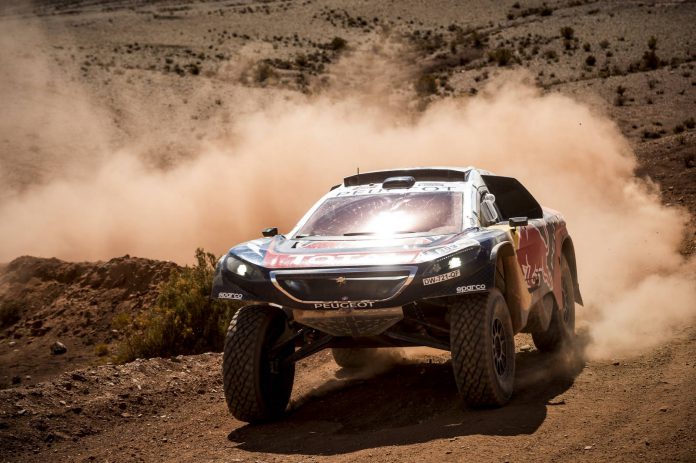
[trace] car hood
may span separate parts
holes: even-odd
[[[244,243],[230,250],[230,254],[269,269],[318,268],[342,266],[391,265],[415,264],[428,261],[468,248],[480,246],[478,239],[488,232],[473,229],[454,235],[421,236],[384,239],[375,238],[345,239],[288,239],[280,235],[275,237],[256,240]]]

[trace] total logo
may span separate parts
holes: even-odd
[[[369,301],[336,301],[332,302],[314,303],[314,309],[342,309],[365,308],[372,308],[375,302]]]
[[[475,285],[461,286],[457,287],[456,290],[457,293],[466,293],[470,292],[486,290],[486,285],[484,284],[473,284]]]

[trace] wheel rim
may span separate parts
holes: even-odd
[[[498,376],[502,376],[505,374],[507,367],[507,342],[502,321],[495,317],[492,324],[493,361],[496,372]]]

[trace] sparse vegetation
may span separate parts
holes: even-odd
[[[615,98],[614,103],[616,106],[622,106],[625,104],[626,96],[625,98],[625,93],[627,89],[621,85],[616,86],[616,92],[617,94]]]
[[[138,315],[131,323],[131,333],[122,344],[118,360],[127,361],[142,357],[163,357],[181,354],[192,354],[221,350],[227,325],[233,314],[239,306],[239,303],[211,300],[209,296],[216,262],[215,256],[199,248],[195,252],[196,264],[173,272],[168,281],[163,285],[155,307]]]
[[[689,129],[694,129],[696,126],[696,120],[692,117],[691,117],[683,121],[684,126]]]
[[[517,15],[520,17],[524,17],[536,15],[541,16],[549,16],[553,14],[553,9],[544,2],[541,7],[533,7],[522,9],[520,2],[516,2],[512,5],[512,9],[508,11],[507,18],[511,20]]]
[[[98,357],[102,357],[107,355],[109,352],[109,348],[107,344],[101,343],[96,345],[95,346],[95,353]]]
[[[667,62],[659,58],[657,54],[657,39],[655,36],[651,36],[647,44],[649,49],[643,53],[642,59],[629,65],[629,72],[645,71],[657,69],[667,64]]]
[[[499,66],[503,67],[515,63],[515,57],[513,51],[507,48],[502,47],[491,51],[488,54],[488,58],[490,62],[495,62]]]
[[[546,50],[543,54],[544,58],[545,58],[549,61],[557,61],[558,59],[558,55],[556,51],[554,50]]]
[[[476,31],[471,32],[471,42],[473,47],[479,49],[483,48],[485,45],[487,38],[483,36]]]
[[[696,167],[696,154],[692,153],[686,153],[684,157],[684,164],[686,168],[692,168]]]
[[[329,43],[327,47],[329,49],[335,51],[340,51],[344,50],[347,46],[347,41],[341,37],[335,36]]]
[[[435,78],[432,74],[425,74],[420,76],[414,85],[416,93],[420,96],[425,97],[437,93],[437,82]]]
[[[642,133],[643,139],[658,139],[662,136],[659,132],[646,129]]]
[[[265,62],[261,62],[257,67],[255,73],[255,81],[262,84],[266,82],[270,78],[275,75],[275,72],[271,66]]]
[[[572,27],[566,26],[560,29],[561,38],[562,37],[566,40],[572,40],[574,37],[574,30]]]
[[[592,55],[588,55],[586,58],[585,63],[588,66],[595,66],[596,62],[596,57]]]

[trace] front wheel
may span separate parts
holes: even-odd
[[[505,299],[498,289],[492,289],[489,293],[466,296],[450,307],[450,318],[451,322],[450,339],[454,376],[460,395],[466,404],[473,407],[497,407],[506,404],[512,395],[515,369],[515,358],[514,335],[510,315]]]
[[[270,350],[285,331],[287,322],[285,315],[282,311],[268,306],[248,306],[239,309],[231,320],[226,336],[223,357],[223,379],[226,402],[232,415],[241,421],[250,422],[266,421],[282,415],[288,403],[294,380],[295,368],[293,363],[281,361],[294,352],[294,346],[291,342],[273,357]]]

